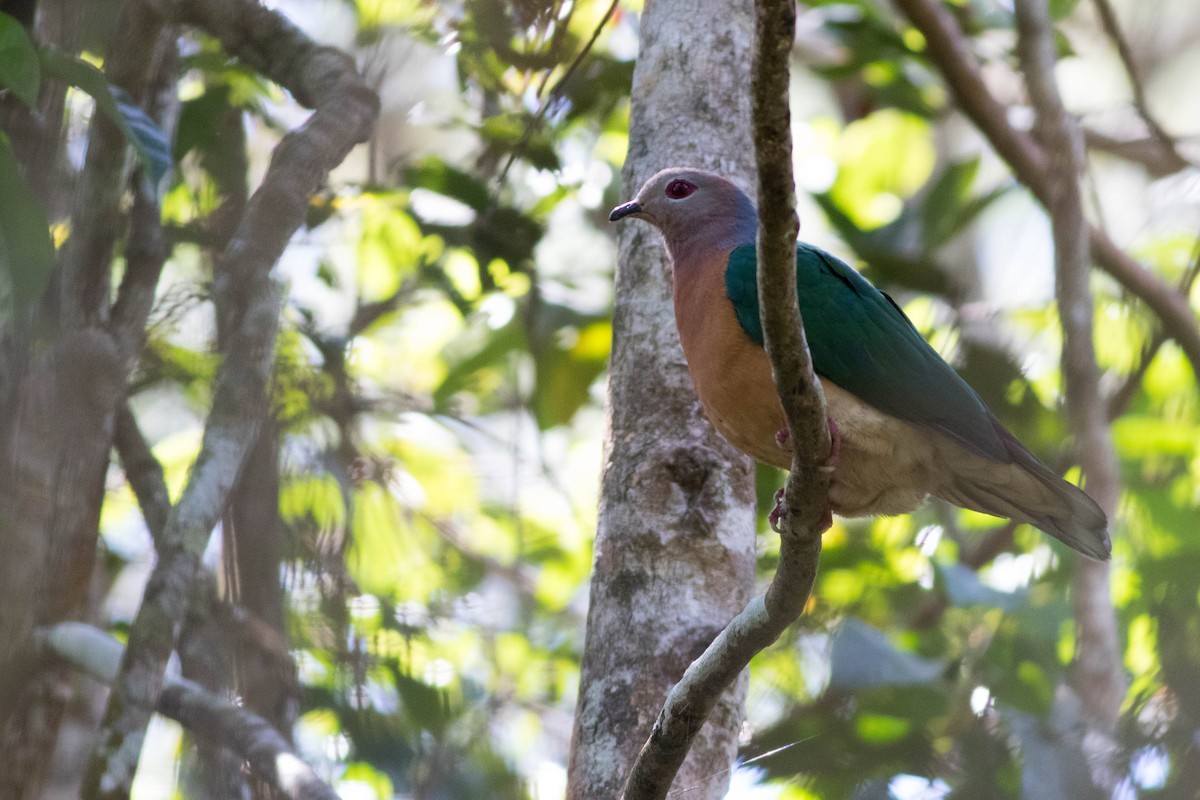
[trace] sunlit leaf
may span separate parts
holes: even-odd
[[[1113,430],[1114,439],[1122,453],[1130,456],[1141,457],[1152,455],[1168,455],[1189,456],[1195,453],[1200,445],[1200,426],[1187,424],[1180,421],[1170,421],[1157,416],[1125,415],[1114,423]]]
[[[929,123],[918,117],[885,109],[847,125],[838,144],[838,177],[830,193],[839,206],[852,216],[859,226],[866,229],[875,228],[892,221],[901,213],[904,200],[918,190],[930,176],[935,159]],[[896,152],[905,153],[904,158],[894,158]]]

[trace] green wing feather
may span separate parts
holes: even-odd
[[[800,308],[815,372],[876,408],[894,417],[939,431],[984,456],[1008,463],[1013,457],[998,433],[998,423],[969,385],[929,345],[895,303],[842,261],[820,249],[800,242],[797,248],[797,282]],[[763,344],[758,302],[755,246],[746,244],[731,252],[726,273],[726,287],[741,327],[753,341]]]

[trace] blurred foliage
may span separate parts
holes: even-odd
[[[1034,530],[999,526],[987,517],[932,504],[904,520],[840,521],[827,536],[807,630],[759,655],[749,710],[766,708],[745,754],[767,777],[787,782],[785,797],[1097,798],[1080,745],[1081,710],[1069,687],[1075,640],[1068,590],[1072,559]],[[990,279],[985,257],[971,264],[968,232],[977,224],[1000,227],[1040,213],[975,133],[948,144],[943,89],[922,56],[922,37],[874,2],[810,3],[807,18],[837,57],[816,64],[844,115],[840,127],[825,117],[801,123],[836,167],[835,178],[812,195],[834,232],[869,277],[897,298],[918,327],[949,357],[1011,429],[1051,463],[1067,468],[1070,451],[1055,360],[1060,340],[1051,297],[980,319],[979,305],[1018,287],[1016,278]],[[1178,350],[1169,344],[1157,351],[1133,400],[1112,427],[1125,485],[1114,532],[1113,590],[1130,690],[1124,706],[1114,765],[1125,797],[1189,798],[1200,788],[1194,738],[1200,731],[1197,713],[1200,613],[1196,530],[1200,521],[1200,476],[1197,379]],[[1138,367],[1154,325],[1110,282],[1096,281],[1097,348],[1109,389]],[[1184,223],[1163,226],[1136,241],[1137,255],[1168,280],[1177,281],[1199,258],[1195,232]],[[996,32],[1011,33],[1012,19],[992,3],[960,3],[951,7],[991,64],[1015,65],[1010,35],[997,47]],[[760,473],[760,508],[780,477]],[[1032,350],[1049,354],[1035,369],[1014,355]],[[1054,6],[1055,19],[1068,19],[1073,2]],[[998,548],[980,563],[980,537]],[[801,148],[800,162],[821,165]],[[1070,51],[1060,30],[1060,52]]]
[[[290,289],[272,399],[282,438],[280,514],[287,531],[288,630],[304,691],[296,734],[302,753],[354,797],[487,798],[549,797],[561,789],[576,692],[601,449],[602,391],[611,335],[612,244],[601,230],[626,142],[637,15],[620,10],[563,84],[609,3],[472,0],[457,4],[348,0],[335,8],[384,99],[385,119],[362,181],[337,172],[278,269]],[[826,537],[822,568],[806,621],[753,662],[746,756],[778,797],[1087,798],[1077,746],[1078,711],[1066,690],[1075,643],[1068,598],[1072,559],[1039,532],[933,503],[907,518],[838,521]],[[947,97],[916,32],[871,0],[808,3],[801,19],[826,56],[800,65],[816,103],[797,124],[797,162],[812,199],[804,231],[847,257],[890,294],[1030,448],[1065,471],[1070,465],[1057,361],[1060,334],[1050,295],[1021,291],[1049,274],[1049,261],[997,266],[987,260],[1027,258],[1021,240],[1048,241],[1037,210],[984,143],[947,114]],[[1200,785],[1200,466],[1200,395],[1183,355],[1169,343],[1159,349],[1114,430],[1125,489],[1114,531],[1114,593],[1130,680],[1116,759],[1130,797],[1184,798]],[[289,98],[204,40],[189,45],[163,212],[173,250],[130,397],[176,492],[199,445],[199,423],[211,395],[213,244],[234,185],[260,173],[269,147],[297,117]],[[20,313],[50,271],[46,212],[25,195],[6,143],[0,140],[0,236],[5,314]],[[1095,280],[1098,346],[1109,387],[1137,368],[1155,324],[1109,280]],[[101,523],[117,569],[135,572],[148,547],[129,487],[112,479]],[[950,5],[989,67],[1012,69],[1011,17],[998,3],[970,0]],[[1178,214],[1133,241],[1136,255],[1171,281],[1188,272],[1196,239]],[[0,81],[26,103],[38,76],[20,29],[0,24]],[[759,507],[767,510],[781,474],[760,470]],[[774,536],[762,537],[761,577],[768,577],[778,555]],[[1075,28],[1088,24],[1064,1],[1054,13]],[[115,597],[113,626],[128,621],[128,602]],[[108,113],[98,91],[75,80]]]

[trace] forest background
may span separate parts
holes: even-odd
[[[465,2],[278,0],[269,12],[245,0],[47,0],[5,3],[0,21],[0,456],[0,797],[319,796],[326,783],[345,798],[555,798],[565,793],[577,699],[597,677],[582,668],[594,535],[605,526],[601,476],[624,457],[605,398],[675,379],[626,359],[620,346],[637,334],[606,212],[630,196],[664,138],[695,141],[702,159],[751,187],[747,83],[753,14],[748,3]],[[1097,374],[1091,384],[1111,443],[1113,562],[1102,568],[1082,563],[1037,532],[934,502],[905,518],[834,521],[805,618],[751,663],[743,723],[729,719],[741,766],[710,764],[676,788],[690,798],[1191,798],[1200,786],[1200,332],[1199,102],[1200,18],[1188,0],[1055,0],[1046,7],[1058,89],[1085,146],[1079,184],[1091,234]],[[791,99],[802,236],[842,257],[887,291],[1023,442],[1074,479],[1081,459],[1062,367],[1049,171],[1037,168],[1036,88],[1012,6],[998,0],[800,3]],[[764,518],[784,474],[729,456],[731,483],[740,483],[746,594],[767,585],[779,545]],[[618,487],[630,504],[687,531],[705,530],[706,481],[672,472],[665,501],[653,479]],[[694,118],[640,100],[637,58],[656,62],[660,84],[714,93]],[[617,786],[660,704],[640,696],[625,753],[604,757]],[[635,664],[634,638],[588,642]],[[281,777],[279,753],[295,753],[303,792]],[[678,675],[638,669],[660,695]],[[710,44],[726,33],[735,59]]]

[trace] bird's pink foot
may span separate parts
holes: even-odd
[[[841,452],[842,443],[838,425],[832,417],[827,417],[827,424],[831,440],[831,453],[822,467],[831,470],[836,468]],[[777,430],[774,436],[776,444],[783,449],[790,449],[790,429],[785,426]]]
[[[831,447],[830,454],[820,468],[824,472],[831,473],[836,470],[841,455],[842,441],[839,429],[836,422],[831,417],[827,417],[827,423],[831,441]],[[782,519],[789,513],[786,503],[784,487],[776,491],[774,507],[767,517],[773,531],[779,533]],[[832,506],[827,502],[818,525],[818,533],[825,533],[832,525]],[[782,427],[775,435],[776,442],[781,447],[786,447],[790,439],[790,433],[788,427]]]

